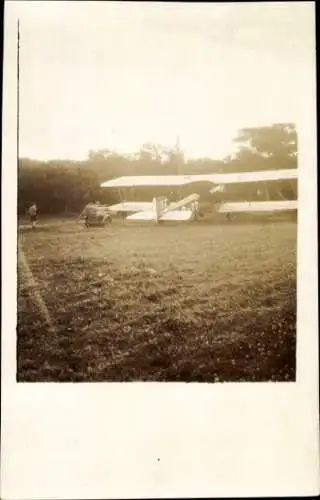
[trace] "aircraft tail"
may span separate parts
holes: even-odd
[[[187,196],[176,202],[170,203],[167,207],[166,206],[162,212],[163,213],[165,213],[177,210],[191,203],[199,200],[200,196],[197,194],[193,193],[193,194]]]
[[[172,211],[164,213],[159,216],[158,221],[189,221],[193,219],[193,210],[175,210],[177,211]],[[138,221],[154,221],[154,213],[155,212],[151,211],[138,212],[140,213],[133,214],[127,217],[127,220]]]
[[[162,197],[154,198],[152,202],[152,206],[151,210],[141,211],[137,213],[128,216],[127,219],[130,220],[160,221],[186,221],[190,220],[194,218],[194,208],[190,209],[186,208],[187,206],[194,202],[198,201],[200,195],[196,194],[192,194],[176,202],[166,205],[166,200]],[[184,207],[184,211],[180,209]]]

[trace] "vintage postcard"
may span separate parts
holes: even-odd
[[[313,495],[319,493],[316,101],[315,2],[186,3],[180,2],[11,2],[5,4],[4,47],[2,194],[3,267],[2,332],[2,499],[11,500],[54,498],[134,498]]]

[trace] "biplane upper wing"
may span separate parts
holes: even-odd
[[[139,187],[144,187],[181,186],[192,183],[197,181],[193,178],[200,176],[189,175],[191,176],[177,175],[166,175],[162,176],[154,175],[148,175],[146,176],[126,176],[113,179],[102,183],[101,187],[115,188],[122,189],[120,188]]]
[[[298,178],[298,169],[285,169],[281,170],[276,170],[249,172],[234,173],[222,174],[215,174],[211,176],[211,182],[215,184],[221,185],[242,183],[261,182],[283,180],[294,180]]]
[[[110,180],[102,183],[101,187],[115,188],[142,187],[149,187],[182,186],[198,182],[209,182],[216,185],[267,181],[284,180],[288,179],[293,180],[298,178],[298,169],[284,169],[282,170],[268,170],[252,172],[230,173],[225,174],[221,173],[211,174],[187,175],[168,175],[160,176],[156,175],[138,176],[126,176]]]

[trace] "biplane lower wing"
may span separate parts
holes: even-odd
[[[226,213],[265,212],[289,211],[298,209],[298,202],[295,200],[288,200],[284,201],[279,201],[257,202],[234,202],[224,203],[219,207],[218,212],[221,213]]]

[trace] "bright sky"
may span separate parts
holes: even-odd
[[[173,147],[179,134],[181,146],[188,157],[207,156],[219,158],[231,153],[232,139],[239,128],[295,120],[299,111],[299,90],[303,74],[313,68],[314,56],[312,49],[314,36],[313,5],[309,2],[204,4],[190,4],[106,2],[36,2],[12,3],[20,19],[21,49],[20,53],[21,69],[21,110],[20,155],[41,159],[58,158],[82,159],[86,157],[90,149],[109,148],[124,152],[137,151],[144,142],[154,141]]]

